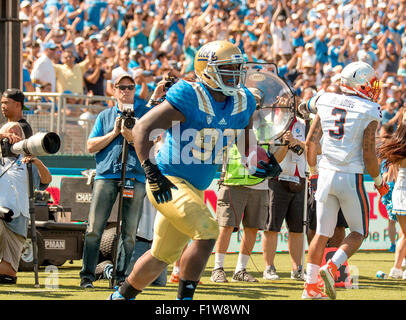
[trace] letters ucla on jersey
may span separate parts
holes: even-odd
[[[321,123],[323,134],[322,155],[319,166],[323,168],[352,173],[363,173],[364,169],[362,144],[364,131],[371,121],[381,121],[381,109],[379,104],[354,95],[346,95],[331,93],[324,93],[318,97],[316,104]]]
[[[213,179],[219,166],[222,162],[222,157],[224,149],[231,145],[247,126],[256,106],[254,97],[249,90],[245,88],[241,90],[234,96],[229,96],[224,103],[216,102],[205,87],[200,82],[188,82],[181,79],[169,89],[166,96],[168,102],[185,116],[185,122],[176,124],[167,130],[165,140],[156,158],[158,166],[163,174],[182,178],[188,181],[198,189],[203,190],[209,186]]]

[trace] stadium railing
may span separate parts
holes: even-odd
[[[58,154],[83,155],[89,155],[86,143],[96,117],[99,112],[115,104],[115,99],[111,97],[101,96],[91,96],[75,94],[59,93],[23,92],[27,98],[25,105],[31,109],[28,111],[24,111],[24,116],[30,124],[34,133],[39,132],[55,132],[61,137],[61,147]],[[86,111],[91,114],[89,118],[83,118],[79,117]]]

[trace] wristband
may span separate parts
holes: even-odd
[[[309,166],[309,172],[312,177],[312,175],[316,175],[318,174],[318,170],[317,166]]]
[[[374,182],[377,187],[381,186],[383,182],[382,177],[383,176],[379,175],[376,177],[372,178]]]

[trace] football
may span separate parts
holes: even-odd
[[[247,156],[247,165],[249,168],[252,167],[263,168],[259,163],[261,160],[267,163],[271,162],[265,149],[259,146],[255,146],[250,148],[249,148]]]

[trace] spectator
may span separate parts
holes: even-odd
[[[84,81],[86,88],[86,92],[92,92],[93,95],[100,96],[104,96],[104,80],[111,80],[112,74],[112,65],[109,61],[103,67],[103,63],[100,57],[96,57],[92,65],[85,71],[84,76]]]
[[[143,105],[134,104],[135,83],[132,75],[122,74],[114,81],[113,93],[117,101],[116,105],[101,112],[98,116],[88,140],[88,151],[96,154],[96,173],[89,215],[89,223],[86,233],[83,254],[83,265],[80,275],[81,280],[80,287],[85,288],[93,287],[92,282],[96,280],[95,271],[98,260],[100,242],[103,230],[119,191],[119,186],[121,175],[121,159],[122,145],[125,138],[129,144],[126,172],[126,182],[133,187],[128,190],[134,194],[132,198],[125,197],[123,201],[122,222],[122,228],[121,232],[124,249],[124,256],[118,260],[117,271],[117,278],[118,282],[123,280],[133,252],[137,229],[142,210],[145,193],[145,176],[135,151],[132,145],[133,141],[130,129],[126,128],[120,118],[125,103],[133,105],[135,117],[140,117],[150,110]]]
[[[67,50],[62,53],[62,65],[58,64],[54,64],[54,67],[56,75],[56,92],[62,93],[65,91],[70,91],[73,93],[83,95],[84,91],[84,75],[88,68],[93,64],[94,58],[92,51],[90,50],[85,60],[79,63],[75,63],[75,58],[72,52]]]
[[[77,17],[81,20],[76,25],[74,32],[80,34],[84,29],[84,23],[86,19],[87,21],[87,12],[85,11],[85,7],[86,3],[84,1],[80,2],[78,1],[80,0],[68,0],[68,2],[65,6],[66,15],[68,22],[69,25],[73,25],[72,24]]]
[[[112,85],[120,75],[125,74],[129,74],[133,76],[134,78],[134,71],[128,67],[130,58],[129,57],[128,51],[120,51],[119,56],[118,63],[118,67],[114,68],[112,71],[112,77],[110,81],[107,81],[106,94],[110,96],[114,95],[113,94],[113,85]]]
[[[103,23],[102,19],[101,19],[105,10],[107,10],[107,1],[103,0],[85,0],[85,5],[87,17],[87,19],[85,22],[85,28],[89,30],[94,26],[97,31],[101,30]]]
[[[82,37],[77,37],[74,42],[75,48],[74,54],[75,58],[75,63],[79,63],[85,60],[86,59],[85,46],[85,39]]]
[[[182,52],[182,46],[179,44],[178,39],[178,34],[174,31],[172,31],[169,36],[169,38],[162,43],[160,50],[166,53],[167,56],[169,60],[174,59],[176,59],[176,57],[180,56]]]
[[[49,42],[44,45],[44,51],[41,56],[41,57],[37,59],[34,63],[33,69],[31,73],[31,79],[34,84],[38,84],[51,83],[51,92],[56,92],[56,75],[53,63],[54,55],[55,57],[56,46],[54,42]]]
[[[290,22],[290,17],[286,15],[288,14],[288,10],[286,10],[286,5],[284,0],[282,2],[278,2],[278,6],[272,18],[271,27],[270,31],[273,39],[274,39],[274,43],[272,48],[274,53],[275,60],[278,61],[281,59],[286,63],[289,61],[293,53],[293,48],[292,44],[291,35],[293,28]],[[284,9],[285,14],[282,14],[282,9]]]

